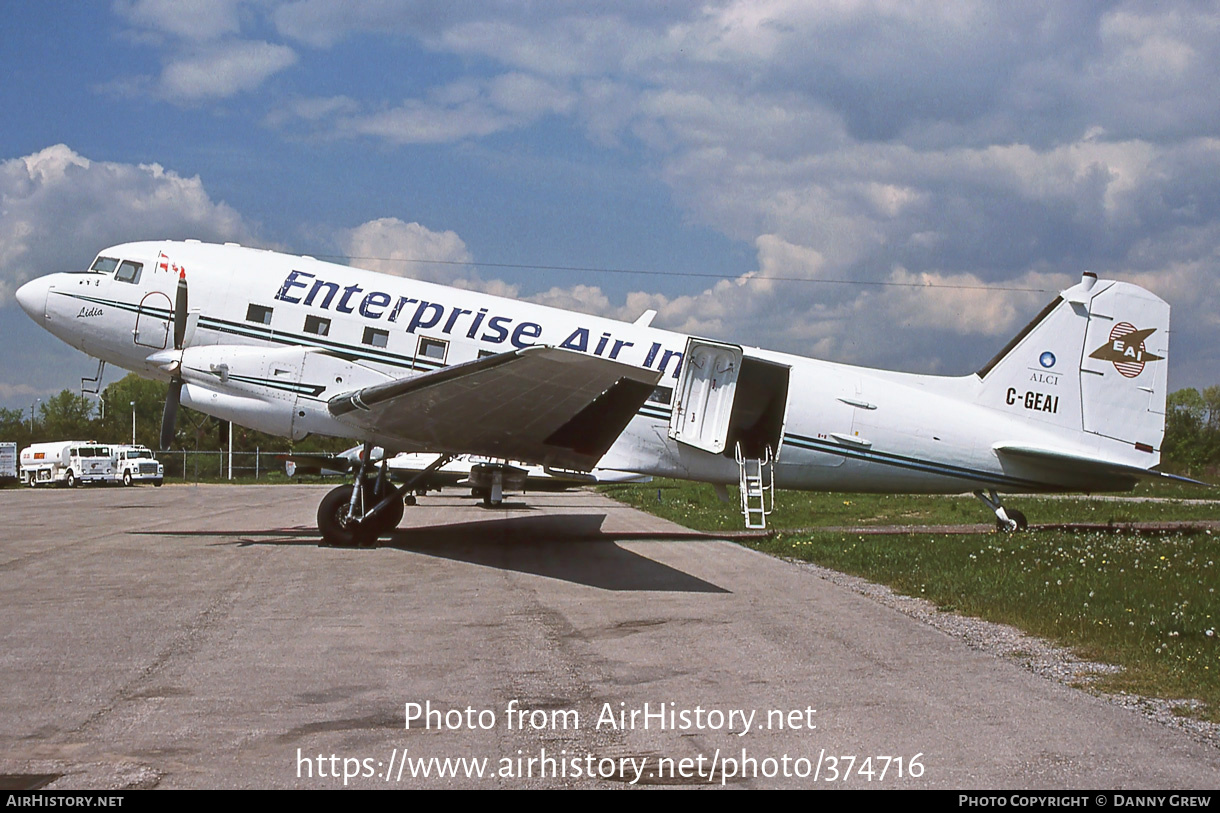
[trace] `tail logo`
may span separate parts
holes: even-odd
[[[1109,341],[1091,353],[1089,357],[1112,362],[1119,373],[1128,378],[1134,378],[1143,372],[1146,363],[1164,359],[1146,350],[1145,340],[1154,332],[1157,328],[1137,329],[1130,323],[1120,322],[1111,329]]]

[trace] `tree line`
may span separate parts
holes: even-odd
[[[1173,472],[1192,475],[1216,474],[1220,467],[1220,385],[1214,385],[1200,391],[1193,388],[1179,390],[1169,395],[1166,416],[1166,434],[1162,448],[1162,459],[1171,466]]]

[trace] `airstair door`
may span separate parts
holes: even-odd
[[[716,454],[725,452],[743,354],[742,347],[692,337],[688,339],[671,418],[669,437],[682,443]]]

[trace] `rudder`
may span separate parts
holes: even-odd
[[[1080,366],[1084,431],[1132,444],[1143,451],[1159,450],[1163,439],[1167,391],[1167,364],[1169,333],[1169,304],[1142,288],[1125,282],[1099,283],[1089,301],[1088,329]]]

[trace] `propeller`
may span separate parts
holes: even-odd
[[[173,311],[174,325],[174,349],[180,353],[171,374],[171,380],[164,409],[160,437],[160,450],[168,450],[175,435],[176,420],[183,383],[181,372],[182,352],[185,339],[187,322],[188,295],[185,269],[181,268],[178,280]]]

